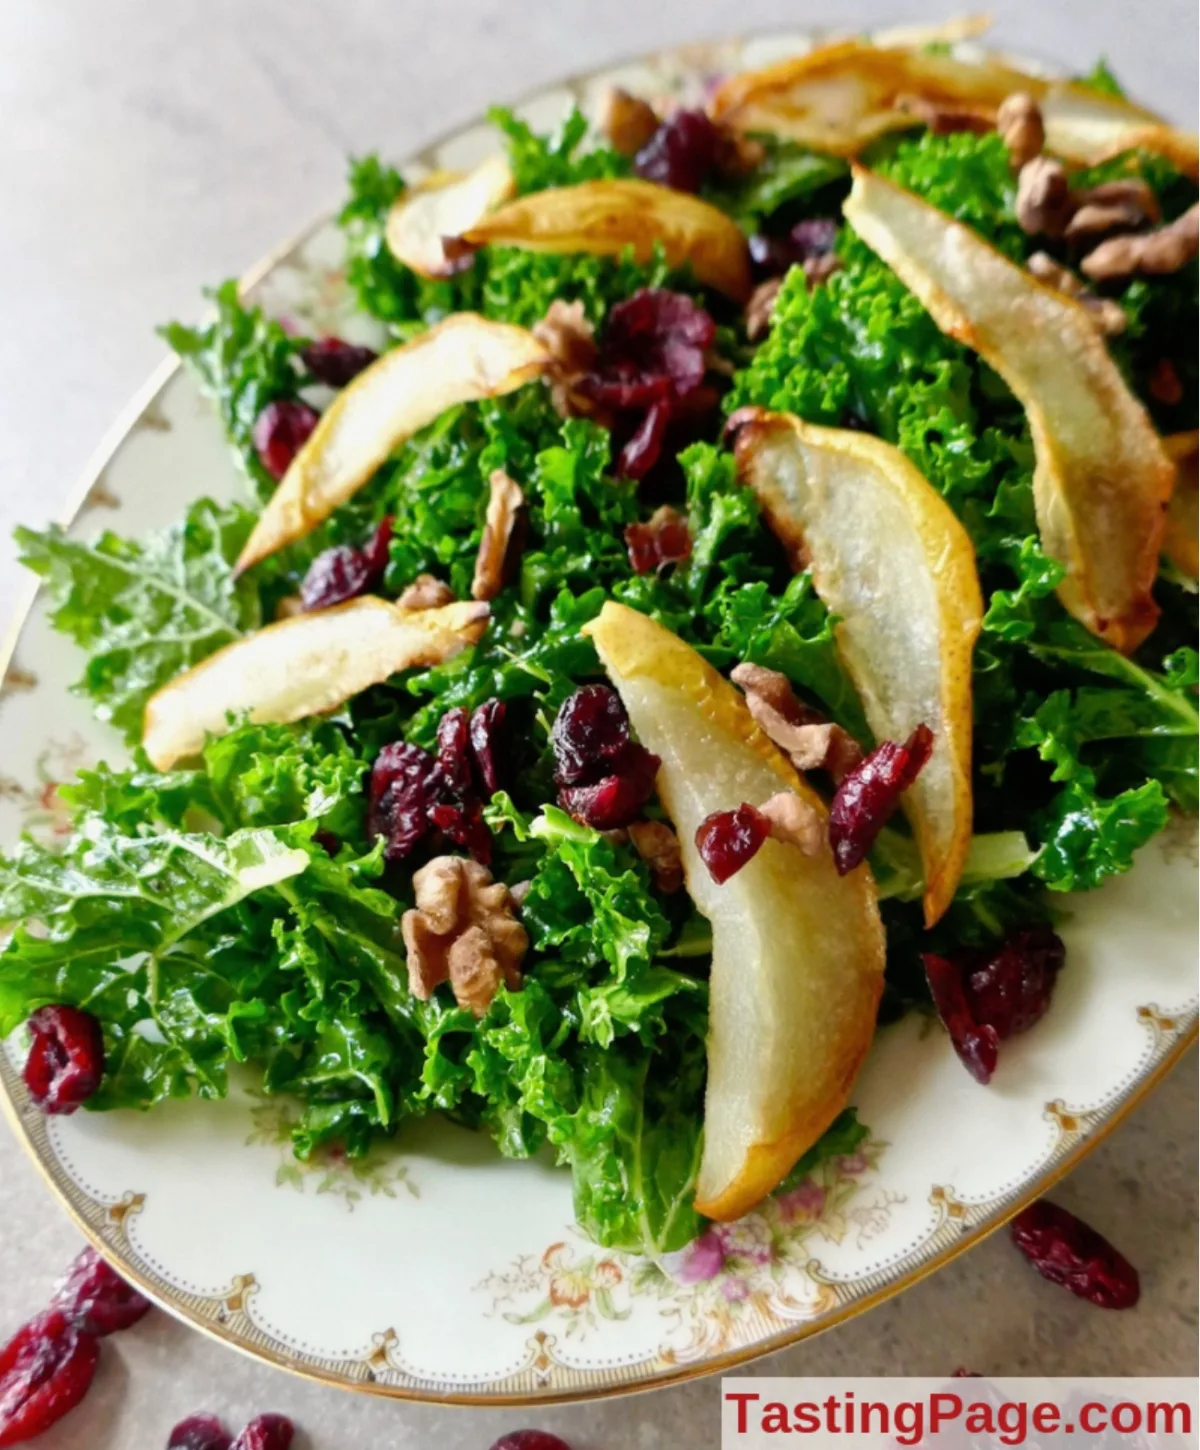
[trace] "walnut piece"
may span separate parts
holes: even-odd
[[[751,294],[745,310],[745,327],[748,340],[757,342],[769,332],[775,304],[783,282],[782,277],[774,277],[760,283]]]
[[[560,417],[596,416],[598,421],[603,422],[595,403],[578,391],[579,381],[594,367],[597,351],[593,328],[580,301],[568,303],[556,298],[551,304],[544,318],[534,325],[532,333],[548,350],[551,358],[548,375],[552,403]]]
[[[504,883],[493,883],[490,870],[469,858],[445,856],[434,858],[413,875],[416,907],[405,912],[400,923],[406,949],[409,986],[414,996],[426,1001],[438,985],[448,981],[458,1004],[482,1018],[501,986],[515,991],[521,987],[520,964],[529,946],[527,934],[515,916],[515,901]]]
[[[523,492],[514,480],[501,469],[495,469],[489,479],[490,493],[483,533],[479,547],[471,589],[471,599],[482,601],[492,600],[503,587],[506,561],[520,511],[524,503]]]
[[[427,573],[421,573],[403,591],[396,602],[399,607],[413,611],[417,611],[441,607],[455,601],[454,593],[446,583]]]
[[[1061,163],[1045,155],[1037,155],[1024,164],[1019,174],[1015,209],[1018,223],[1027,234],[1057,237],[1062,235],[1072,209],[1070,191],[1066,173]]]
[[[842,268],[842,261],[833,251],[804,259],[802,265],[806,280],[810,288],[826,282],[831,276]]]
[[[815,856],[821,850],[825,840],[825,825],[822,817],[815,807],[803,800],[792,791],[787,790],[777,793],[757,808],[770,825],[770,834],[774,839],[798,846],[806,856]]]
[[[896,97],[895,108],[909,114],[922,123],[935,135],[946,135],[958,132],[985,133],[995,128],[995,114],[991,108],[966,104],[957,105],[914,94],[903,94]]]
[[[1139,214],[1137,224],[1158,223],[1161,219],[1159,204],[1153,189],[1141,178],[1125,178],[1102,183],[1089,188],[1072,189],[1072,204],[1079,209],[1089,206],[1108,207],[1127,207],[1135,210]]]
[[[1077,205],[1065,227],[1063,234],[1066,239],[1072,241],[1096,239],[1118,231],[1129,231],[1143,226],[1147,218],[1137,205],[1127,202],[1093,202]],[[1079,198],[1074,197],[1073,201],[1077,203]]]
[[[1097,281],[1121,279],[1138,273],[1146,275],[1165,275],[1179,270],[1197,255],[1200,238],[1200,205],[1194,205],[1172,223],[1146,233],[1115,237],[1103,242],[1081,261],[1081,270],[1090,278]]]
[[[731,679],[743,689],[750,713],[767,736],[788,755],[798,770],[826,769],[838,782],[862,760],[861,751],[856,741],[841,727],[825,720],[819,713],[799,700],[785,675],[745,661],[732,671]]]
[[[632,156],[642,149],[658,129],[660,120],[651,104],[619,87],[610,87],[601,99],[597,120],[598,129],[605,136],[616,151],[626,156]]]
[[[631,823],[628,829],[629,838],[638,854],[650,868],[656,887],[665,894],[671,894],[679,890],[683,883],[683,871],[680,844],[674,831],[662,821],[640,820]]]
[[[766,157],[766,148],[762,143],[744,134],[731,126],[719,122],[715,124],[716,136],[713,164],[718,174],[727,179],[738,180],[749,176],[761,166]]]
[[[1046,285],[1080,302],[1089,312],[1102,333],[1108,336],[1119,335],[1125,331],[1128,319],[1124,309],[1113,299],[1098,297],[1072,272],[1058,263],[1045,252],[1031,254],[1027,262],[1027,271]]]
[[[1046,138],[1040,110],[1035,100],[1027,92],[1014,92],[1007,96],[998,109],[996,117],[996,128],[1008,149],[1012,168],[1019,172],[1028,162],[1041,153]]]

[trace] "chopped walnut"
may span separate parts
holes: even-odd
[[[773,277],[759,284],[752,293],[745,309],[745,325],[747,338],[751,341],[757,341],[768,333],[775,304],[783,283],[783,277]]]
[[[304,612],[303,603],[299,595],[288,595],[279,600],[275,610],[275,620],[281,620],[293,617]]]
[[[625,156],[633,156],[646,145],[660,125],[660,119],[655,110],[649,103],[619,87],[610,87],[601,99],[596,125],[616,151]]]
[[[533,326],[533,334],[549,351],[551,360],[548,375],[552,403],[560,417],[595,416],[599,413],[594,402],[578,391],[579,380],[594,367],[597,351],[593,328],[580,301],[567,303],[555,298],[543,319]]]
[[[842,261],[833,251],[807,258],[801,263],[809,288],[821,285],[842,268]]]
[[[1148,391],[1158,402],[1171,406],[1180,403],[1185,393],[1177,370],[1169,358],[1162,358],[1155,364],[1148,381]]]
[[[814,856],[820,852],[825,840],[825,825],[822,817],[815,807],[803,800],[792,791],[785,790],[778,793],[758,807],[760,814],[769,822],[771,835],[774,839],[798,846],[805,855]]]
[[[445,856],[433,859],[413,875],[416,908],[405,912],[400,923],[406,949],[410,991],[417,997],[427,1001],[437,986],[448,980],[458,1004],[483,1017],[501,985],[516,991],[521,985],[520,964],[528,948],[528,935],[514,915],[515,903],[507,886],[492,881],[490,870],[469,858]]]
[[[1143,226],[1147,219],[1139,207],[1129,202],[1089,202],[1077,205],[1065,227],[1063,234],[1066,239],[1072,241],[1084,240],[1090,241],[1118,231],[1126,232]],[[1073,201],[1078,202],[1077,196]]]
[[[471,598],[481,601],[493,600],[503,586],[506,561],[513,535],[524,500],[523,492],[513,479],[501,469],[496,469],[490,476],[490,494],[483,535],[480,542],[471,589]]]
[[[895,108],[909,114],[922,123],[935,135],[945,135],[957,132],[969,132],[981,134],[991,131],[995,124],[995,114],[991,108],[966,104],[957,105],[911,94],[896,97]]]
[[[1138,273],[1149,275],[1162,275],[1175,272],[1197,256],[1200,239],[1200,206],[1194,205],[1172,223],[1146,233],[1116,237],[1103,242],[1082,261],[1081,270],[1089,277],[1097,281],[1123,279]]]
[[[1125,311],[1115,300],[1098,297],[1072,272],[1058,263],[1045,252],[1037,252],[1028,257],[1027,268],[1038,280],[1081,303],[1088,311],[1104,335],[1114,336],[1124,332],[1128,321]]]
[[[1044,127],[1040,110],[1032,96],[1025,92],[1014,92],[1007,96],[998,109],[996,117],[996,128],[1009,150],[1011,167],[1018,172],[1043,149],[1045,138]]]
[[[1043,234],[1054,237],[1061,236],[1071,213],[1070,190],[1065,170],[1060,162],[1043,155],[1036,155],[1024,165],[1019,174],[1015,209],[1018,223],[1028,235]]]
[[[671,894],[679,890],[683,883],[682,857],[679,841],[673,830],[663,822],[646,820],[632,822],[628,829],[629,837],[637,853],[649,865],[656,887],[665,894]]]
[[[750,713],[767,736],[788,755],[798,770],[825,769],[838,781],[861,761],[861,751],[852,737],[838,725],[824,720],[819,713],[799,700],[785,675],[747,662],[737,666],[730,676],[743,690]]]
[[[404,590],[396,601],[399,607],[413,611],[417,611],[442,607],[454,601],[454,593],[446,583],[427,573],[421,573]]]
[[[766,157],[766,148],[762,143],[742,133],[732,126],[716,122],[716,143],[713,161],[715,170],[722,176],[732,181],[748,177],[761,166]]]
[[[1092,187],[1072,190],[1072,203],[1077,209],[1092,205],[1104,207],[1117,206],[1133,208],[1139,213],[1138,225],[1145,223],[1157,223],[1161,218],[1158,200],[1152,188],[1141,178],[1126,178],[1102,183]]]

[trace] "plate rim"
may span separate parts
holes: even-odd
[[[363,1382],[298,1359],[268,1344],[254,1343],[218,1321],[204,1318],[188,1304],[172,1301],[125,1251],[93,1225],[56,1179],[10,1091],[11,1063],[0,1053],[0,1113],[50,1191],[93,1248],[162,1310],[213,1340],[259,1362],[315,1383],[350,1392],[422,1404],[490,1408],[518,1408],[593,1402],[642,1393],[719,1374],[803,1342],[869,1311],[930,1276],[994,1233],[1075,1168],[1151,1095],[1200,1037],[1200,1021],[1195,1014],[1158,1056],[1152,1051],[1146,1070],[1110,1103],[1102,1119],[1065,1151],[1048,1159],[1042,1172],[956,1239],[915,1262],[906,1273],[844,1303],[815,1320],[796,1322],[770,1336],[693,1363],[685,1363],[602,1385],[583,1384],[531,1392],[441,1388],[374,1380]],[[174,355],[163,358],[120,410],[92,452],[53,521],[65,529],[75,523],[95,487],[146,411],[182,369],[182,361]],[[843,32],[836,26],[791,27],[777,26],[701,39],[614,57],[590,67],[528,87],[507,104],[517,107],[559,88],[572,91],[610,72],[695,50],[804,33],[819,44]],[[239,295],[252,290],[332,220],[335,213],[326,209],[256,260],[238,279]],[[4,682],[42,585],[35,577],[28,580],[0,640],[0,682]],[[431,153],[463,133],[486,123],[485,114],[476,114],[445,128],[406,156],[404,166],[424,165]]]

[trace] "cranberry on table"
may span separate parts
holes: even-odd
[[[245,1427],[234,1442],[232,1450],[288,1450],[294,1436],[294,1426],[290,1419],[282,1415],[269,1413],[258,1416]]]
[[[173,1428],[168,1439],[166,1450],[231,1450],[232,1437],[216,1416],[202,1413],[187,1417]]]
[[[252,441],[260,461],[269,474],[277,480],[282,479],[297,453],[313,431],[319,419],[318,413],[303,401],[292,399],[277,399],[266,406],[255,421],[252,430]]]
[[[549,1432],[533,1429],[525,1429],[509,1432],[502,1436],[491,1446],[489,1450],[572,1450],[568,1443],[556,1435]]]
[[[74,1007],[59,1004],[42,1007],[33,1013],[26,1024],[33,1041],[23,1071],[24,1081],[33,1101],[45,1114],[70,1115],[95,1092],[104,1074],[103,1036],[98,1020],[91,1014]]]
[[[770,833],[770,824],[758,809],[746,802],[736,808],[712,813],[697,828],[695,837],[696,849],[715,883],[723,884],[755,856]]]
[[[1045,1199],[1040,1199],[1026,1208],[1012,1220],[1011,1231],[1015,1245],[1043,1277],[1070,1290],[1074,1294],[1102,1308],[1121,1309],[1135,1306],[1140,1295],[1140,1282],[1137,1270],[1107,1239],[1067,1210]]]
[[[25,1324],[0,1352],[0,1448],[24,1443],[49,1428],[81,1402],[93,1381],[99,1350],[97,1337],[54,1308]]]
[[[355,345],[336,337],[324,337],[309,344],[301,350],[301,359],[310,375],[316,380],[334,388],[344,387],[378,358],[378,354],[370,347]]]
[[[128,1328],[144,1316],[152,1307],[149,1300],[125,1280],[92,1248],[88,1247],[76,1258],[55,1292],[50,1306],[98,1337]]]

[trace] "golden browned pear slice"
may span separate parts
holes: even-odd
[[[336,397],[295,457],[259,519],[238,560],[236,569],[243,570],[311,531],[368,481],[396,448],[452,406],[508,393],[541,375],[550,361],[546,348],[526,329],[485,319],[475,313],[458,313],[382,356],[359,375]]]
[[[1012,67],[993,58],[972,62],[906,42],[880,44],[857,39],[836,42],[761,70],[733,76],[718,88],[709,105],[714,117],[741,130],[772,133],[811,147],[853,157],[881,135],[917,125],[930,107],[974,115],[983,129],[993,123],[1000,103],[1014,91],[1030,94],[1042,109],[1047,148],[1071,162],[1090,165],[1135,147],[1160,152],[1194,175],[1197,138],[1174,130],[1151,112],[1078,83],[1051,80]]]
[[[879,175],[855,166],[853,187],[843,209],[848,222],[925,306],[943,332],[977,352],[1002,377],[1026,409],[1036,450],[1034,497],[1043,548],[1067,570],[1058,592],[1066,609],[1095,634],[1121,651],[1131,651],[1149,634],[1159,613],[1152,596],[1167,504],[1175,472],[1142,405],[1130,393],[1088,311],[1077,301],[1048,287],[998,253],[971,230]]]
[[[1168,510],[1163,543],[1163,552],[1172,564],[1190,579],[1196,580],[1200,572],[1200,510],[1198,506],[1200,433],[1192,431],[1169,436],[1163,440],[1166,451],[1176,466],[1177,475]]]
[[[252,721],[286,723],[332,710],[356,694],[402,670],[436,664],[452,657],[480,637],[489,614],[488,605],[471,601],[411,612],[377,597],[364,596],[338,606],[281,620],[229,645],[164,686],[146,702],[142,743],[155,768],[163,770],[201,750],[208,735],[224,734],[245,715]]]
[[[739,475],[753,488],[771,525],[794,554],[803,549],[817,593],[839,620],[836,631],[839,652],[862,700],[866,717],[877,740],[904,741],[921,722],[934,733],[931,758],[902,798],[920,849],[925,880],[924,907],[927,926],[939,920],[955,893],[971,841],[972,654],[984,610],[971,539],[941,496],[898,449],[868,434],[811,426],[790,415],[761,412],[741,425],[736,446]]]
[[[543,252],[618,256],[629,251],[637,262],[648,262],[659,245],[672,268],[689,264],[698,280],[742,302],[751,291],[751,272],[747,240],[738,225],[720,210],[690,194],[638,179],[615,179],[588,182],[536,192],[517,198],[463,231],[462,242],[473,245],[496,244]]]
[[[717,1220],[735,1220],[770,1192],[841,1111],[872,1039],[884,965],[884,939],[873,880],[865,867],[839,878],[827,841],[813,856],[786,842],[768,838],[750,861],[721,885],[716,885],[696,852],[695,831],[709,814],[748,802],[756,805],[789,788],[825,817],[824,805],[756,725],[740,693],[676,635],[627,606],[609,602],[586,628],[643,744],[660,756],[657,791],[678,833],[688,891],[713,930],[704,1144],[696,1194],[696,1209]]]
[[[515,182],[507,161],[503,156],[494,155],[468,174],[439,173],[401,195],[389,211],[386,227],[387,246],[394,256],[417,273],[428,278],[444,277],[454,266],[446,256],[443,243],[446,237],[455,237],[514,194]]]

